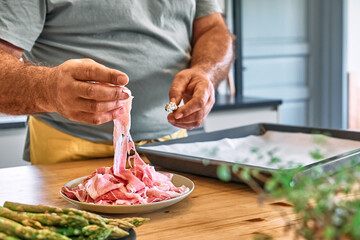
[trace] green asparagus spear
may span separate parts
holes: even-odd
[[[116,226],[125,230],[128,230],[132,228],[140,226],[146,222],[149,221],[149,218],[132,217],[132,218],[113,219],[109,218],[110,219],[105,219],[106,224]]]
[[[88,220],[90,224],[94,224],[105,227],[106,224],[103,217],[99,216],[99,215],[84,211],[72,208],[64,208],[64,209],[56,207],[52,207],[41,205],[31,205],[12,202],[5,201],[4,206],[5,207],[15,211],[25,212],[36,213],[64,213],[70,215],[78,215],[83,217]]]
[[[118,227],[123,229],[126,230],[136,227],[134,225],[128,222],[121,219],[106,219],[107,226],[108,225],[110,225]]]
[[[126,231],[118,227],[110,225],[107,225],[106,229],[111,229],[111,232],[109,236],[110,239],[118,239],[129,235],[129,232]]]
[[[77,228],[58,228],[54,227],[50,228],[50,230],[69,237],[78,239],[88,239],[91,235],[94,239],[94,236],[97,236],[97,238],[101,238],[104,236],[108,236],[110,239],[115,238],[117,239],[126,236],[130,234],[126,231],[117,227],[109,225],[107,225],[105,229],[102,227],[95,225],[90,225],[81,229]],[[106,232],[110,232],[109,236]]]
[[[131,218],[123,218],[120,220],[130,223],[136,227],[138,227],[142,225],[146,222],[150,220],[149,218],[133,217]]]
[[[14,221],[10,220],[6,218],[0,217],[0,232],[2,232],[6,234],[18,237],[22,239],[30,239],[28,240],[36,239],[57,240],[69,240],[71,239],[67,237],[57,233],[52,232],[46,229],[42,230],[34,229],[28,226],[24,226]]]
[[[71,237],[72,236],[80,236],[82,234],[82,230],[78,228],[62,228],[54,227],[50,227],[49,230],[50,230],[57,233],[62,234],[62,235]]]
[[[33,205],[23,204],[12,202],[10,202],[6,201],[3,206],[12,210],[20,212],[24,212],[41,213],[51,212],[51,213],[55,212],[55,213],[59,212],[60,213],[62,212],[62,208],[43,206],[45,205]]]
[[[63,214],[49,213],[23,213],[21,214],[26,215],[30,217],[30,218],[40,222],[43,225],[52,226],[73,227],[78,227],[80,228],[89,225],[89,222],[84,218],[80,216]]]
[[[98,226],[99,225],[91,225],[84,227],[82,230],[83,235],[77,237],[73,237],[72,239],[79,240],[103,240],[107,239],[111,232],[111,229]]]
[[[132,228],[140,226],[150,219],[146,218],[138,218],[138,217],[118,219],[112,219],[104,218],[96,214],[76,209],[72,208],[67,208],[63,209],[56,207],[52,207],[41,205],[31,205],[12,202],[5,202],[3,206],[12,210],[24,212],[37,213],[47,214],[56,213],[60,216],[66,216],[61,214],[66,214],[73,217],[78,216],[85,218],[89,223],[87,224],[97,225],[106,228],[110,228],[107,226],[113,226],[120,228],[124,230],[128,230]],[[47,216],[43,216],[36,218],[39,222],[45,225],[52,225],[50,221]],[[75,226],[76,224],[70,226]]]
[[[37,221],[26,215],[19,213],[15,211],[9,210],[11,209],[5,208],[0,206],[0,216],[5,218],[10,219],[17,222],[22,224],[23,225],[32,227],[38,229],[42,229],[44,228],[39,221]]]
[[[19,240],[21,239],[11,236],[10,236],[6,234],[0,232],[0,240]]]
[[[103,227],[107,226],[106,225],[105,219],[100,216],[96,214],[85,211],[72,208],[65,208],[63,213],[70,214],[68,215],[73,214],[81,216],[88,220],[90,224],[93,224],[98,225]]]

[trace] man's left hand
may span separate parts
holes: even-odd
[[[202,125],[206,117],[209,113],[213,106],[215,101],[215,93],[213,84],[206,75],[201,70],[194,68],[186,69],[178,73],[175,77],[169,92],[169,97],[171,102],[175,102],[178,106],[183,98],[184,104],[174,112],[168,115],[168,121],[173,125],[180,128],[184,128],[189,130]]]

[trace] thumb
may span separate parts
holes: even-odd
[[[170,88],[169,93],[169,98],[170,102],[175,102],[177,106],[178,105],[179,105],[189,83],[190,79],[191,78],[189,74],[187,74],[180,72],[180,73],[176,75]]]

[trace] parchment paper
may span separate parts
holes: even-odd
[[[267,131],[264,135],[258,136],[251,135],[246,137],[233,139],[225,138],[220,140],[212,141],[153,146],[143,146],[143,148],[164,152],[178,154],[212,160],[210,159],[233,163],[241,163],[249,165],[274,169],[285,168],[293,168],[300,165],[305,166],[315,162],[360,148],[360,141],[346,140],[317,134],[291,133],[271,131]]]

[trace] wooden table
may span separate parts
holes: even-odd
[[[220,180],[180,173],[195,182],[195,189],[186,199],[170,207],[155,212],[144,214],[138,214],[136,216],[149,217],[151,221],[136,229],[138,239],[160,240],[175,239],[253,239],[257,233],[267,234],[279,239],[290,239],[290,235],[284,233],[285,220],[282,214],[294,220],[291,207],[275,202],[258,205],[258,195],[246,186],[241,184],[220,182]],[[50,165],[26,166],[0,169],[0,202],[1,206],[5,201],[12,201],[31,204],[42,204],[63,207],[73,207],[60,196],[59,191],[63,184],[73,179],[89,174],[99,167],[112,165],[112,159],[96,160],[76,162],[72,162]],[[132,215],[116,215],[115,217],[123,217]]]

